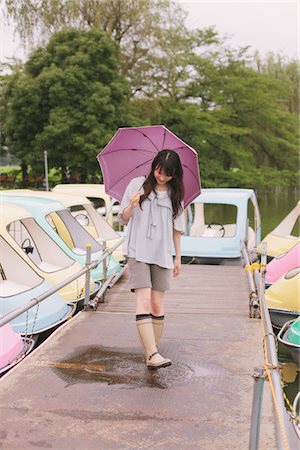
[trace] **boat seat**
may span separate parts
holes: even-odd
[[[207,228],[206,226],[202,225],[198,225],[194,223],[193,224],[191,227],[189,235],[192,236],[198,237],[203,236],[203,234]]]
[[[0,281],[0,297],[6,297],[10,296],[32,289],[32,286],[26,285],[9,280],[2,280],[4,281]]]
[[[53,272],[58,271],[63,269],[64,267],[56,265],[43,261],[42,261],[37,264],[37,266],[44,272]]]
[[[218,229],[210,228],[206,228],[200,236],[205,237],[218,237],[219,235]]]
[[[72,248],[72,251],[78,255],[85,255],[86,253],[86,251],[80,248],[74,247],[76,248]]]

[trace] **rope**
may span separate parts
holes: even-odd
[[[250,270],[251,270],[253,274],[254,270],[258,270],[260,271],[261,269],[266,267],[266,264],[254,263],[250,264],[248,264],[244,266],[244,268],[246,272]]]

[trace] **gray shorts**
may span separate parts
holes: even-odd
[[[154,264],[150,264],[142,262],[137,261],[133,258],[128,258],[128,265],[130,281],[130,287],[132,291],[138,288],[150,288],[161,292],[167,291],[170,287],[170,279],[171,269],[166,269]]]

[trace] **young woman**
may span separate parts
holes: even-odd
[[[147,367],[154,369],[171,365],[171,360],[163,357],[158,352],[157,347],[162,333],[164,322],[164,301],[165,293],[169,288],[171,270],[174,277],[178,276],[181,268],[180,239],[184,231],[183,198],[184,194],[182,165],[176,152],[169,150],[161,150],[153,160],[150,174],[146,177],[135,178],[128,184],[119,209],[119,219],[124,225],[128,225],[124,246],[124,254],[128,257],[130,285],[136,296],[136,325],[146,356]],[[175,254],[174,262],[172,255],[172,244],[174,244]]]

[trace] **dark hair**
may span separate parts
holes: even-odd
[[[172,176],[172,179],[167,184],[173,210],[173,219],[182,211],[182,203],[184,195],[183,176],[183,171],[180,159],[177,153],[171,150],[161,150],[153,160],[150,173],[143,184],[144,193],[140,198],[139,202],[141,207],[143,201],[148,197],[150,193],[155,191],[156,184],[156,180],[154,176],[154,171],[157,169],[164,171],[167,176]]]

